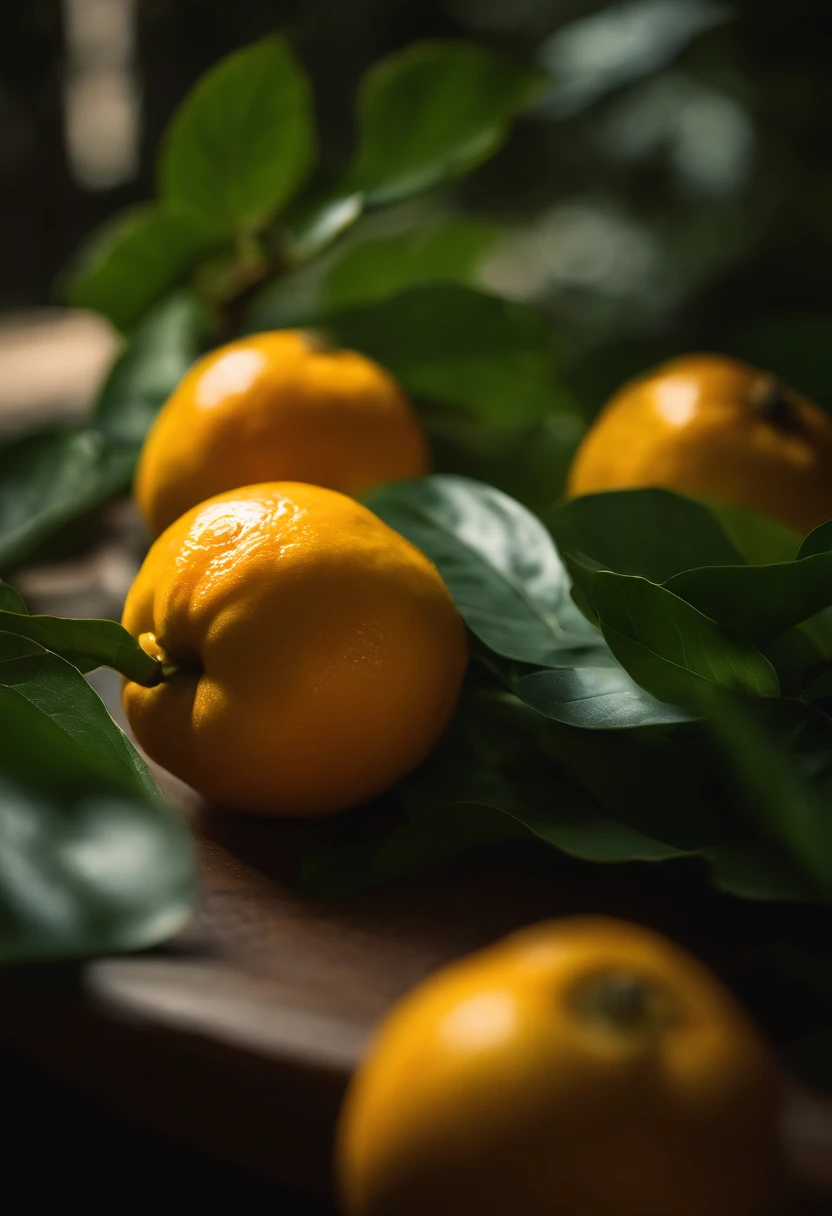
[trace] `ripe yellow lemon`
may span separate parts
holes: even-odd
[[[428,467],[427,446],[419,420],[400,386],[385,369],[357,352],[326,348],[308,333],[286,330],[252,336],[219,348],[198,362],[187,374],[162,409],[148,435],[138,464],[135,492],[141,514],[154,537],[190,507],[230,488],[269,481],[284,480],[313,483],[356,496],[378,483],[423,475]]]
[[[181,516],[154,543],[127,597],[122,623],[162,665],[166,678],[152,689],[126,681],[123,692],[125,710],[137,740],[152,758],[213,801],[235,809],[271,815],[320,816],[351,806],[380,794],[425,757],[448,722],[456,703],[467,659],[465,627],[437,570],[423,554],[353,499],[333,491],[304,484],[271,483],[218,495]]]
[[[537,925],[441,971],[406,997],[382,1026],[347,1094],[338,1132],[336,1171],[348,1216],[544,1216],[761,1216],[775,1211],[785,1189],[778,1126],[780,1094],[777,1069],[761,1037],[726,989],[695,959],[654,933],[616,920],[581,918]]]
[[[673,360],[624,386],[603,409],[578,450],[568,479],[569,496],[622,488],[656,486],[697,495],[759,512],[804,534],[832,516],[832,421],[819,407],[781,384],[774,376],[729,358],[715,355],[694,355]]]

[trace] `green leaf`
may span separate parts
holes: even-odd
[[[171,208],[192,214],[217,231],[228,235],[252,233],[264,225],[294,194],[309,172],[314,156],[314,126],[310,88],[305,74],[285,38],[271,37],[230,55],[200,79],[177,111],[166,136],[160,160],[160,186],[164,200]]]
[[[539,745],[582,784],[615,817],[646,836],[689,852],[730,842],[742,833],[743,823],[734,813],[735,791],[727,790],[713,748],[705,744],[698,729],[680,724],[641,731],[589,731],[540,718]]]
[[[810,618],[832,603],[832,553],[820,553],[801,560],[768,565],[718,566],[689,570],[676,575],[665,583],[665,587],[736,636],[762,642]]]
[[[22,597],[15,587],[0,579],[0,610],[7,612],[26,614],[28,610]]]
[[[157,306],[136,330],[131,340],[114,364],[100,393],[91,417],[91,425],[111,442],[138,451],[156,414],[201,352],[212,323],[208,310],[197,297],[189,293],[179,293]]]
[[[196,892],[196,868],[185,822],[171,809],[120,790],[96,786],[44,790],[38,780],[10,780],[5,772],[0,778],[0,964],[78,958],[147,948],[173,935],[191,916]]]
[[[7,571],[32,558],[42,544],[62,528],[80,520],[90,511],[128,488],[135,454],[110,447],[103,437],[92,430],[55,427],[15,437],[0,447],[0,570]]]
[[[600,637],[573,605],[569,592],[569,580],[546,530],[528,510],[493,488],[459,477],[440,475],[394,484],[372,491],[366,498],[368,507],[423,551],[436,564],[470,629],[493,651],[508,658],[538,664],[556,664],[562,650],[597,645]]]
[[[688,704],[697,697],[702,686],[714,685],[749,696],[776,696],[778,692],[777,676],[768,661],[752,644],[732,638],[717,624],[663,587],[639,577],[600,571],[592,579],[593,601],[598,612],[603,634],[611,650],[636,682],[661,701]]]
[[[496,239],[497,229],[493,224],[469,217],[457,216],[427,227],[422,226],[396,235],[352,245],[334,264],[325,277],[321,289],[322,306],[326,309],[337,309],[356,304],[385,299],[413,286],[436,282],[469,284],[479,263]]]
[[[614,667],[582,667],[540,671],[520,677],[514,684],[514,691],[521,700],[548,718],[570,725],[593,730],[623,729],[688,721],[692,716],[681,709],[657,700],[637,685],[623,669]]]
[[[300,264],[318,255],[331,244],[361,217],[364,207],[364,197],[362,193],[337,185],[326,189],[318,189],[297,199],[287,210],[282,221],[282,232],[287,260],[293,264]]]
[[[346,854],[342,848],[306,858],[301,886],[305,894],[321,897],[342,896],[385,883],[478,846],[515,840],[537,840],[579,860],[606,863],[671,860],[686,855],[684,851],[647,837],[606,814],[591,798],[560,780],[511,782],[495,771],[452,764],[439,770],[409,792],[410,817],[380,844],[367,845]]]
[[[0,732],[8,737],[15,720],[34,722],[39,730],[48,732],[64,748],[80,748],[100,778],[142,795],[159,798],[159,791],[147,767],[129,740],[113,721],[101,700],[75,666],[27,638],[0,632]]]
[[[72,274],[67,289],[68,300],[74,305],[99,311],[121,329],[130,329],[164,296],[186,281],[199,262],[222,246],[215,233],[207,232],[192,218],[154,205],[137,208],[119,217],[96,236]]]
[[[829,553],[832,549],[832,520],[818,526],[807,535],[801,544],[797,555],[799,559],[809,558],[816,555]]]
[[[814,707],[797,702],[782,701],[762,708],[769,721],[738,703],[712,694],[701,702],[746,794],[749,808],[765,837],[777,842],[819,893],[832,896],[832,831],[830,761],[832,754],[832,721]]]
[[[506,139],[512,117],[539,96],[546,78],[539,71],[507,61],[478,46],[461,42],[434,41],[416,44],[394,54],[369,70],[362,83],[359,100],[359,148],[347,181],[364,193],[371,205],[386,204],[462,176],[490,157]]]
[[[561,551],[591,558],[594,564],[621,574],[639,575],[661,584],[676,574],[693,567],[741,564],[742,558],[708,508],[695,500],[660,489],[632,489],[579,496],[561,504],[546,516],[546,522]]]
[[[60,618],[49,616],[31,616],[0,610],[0,631],[29,639],[66,660],[84,674],[104,665],[113,668],[128,679],[151,687],[160,681],[161,666],[142,650],[137,641],[119,624],[111,620]]]
[[[30,643],[0,633],[0,963],[79,957],[149,947],[179,929],[189,917],[195,900],[197,878],[194,851],[183,818],[163,802],[147,770],[107,714],[93,690],[74,668]]]
[[[723,528],[728,538],[745,562],[755,565],[771,564],[790,561],[796,557],[801,537],[789,528],[749,509],[709,501],[703,504]]]
[[[321,318],[318,325],[336,345],[361,351],[390,369],[412,395],[436,402],[466,408],[483,420],[498,423],[516,423],[542,418],[563,406],[564,394],[556,379],[553,341],[549,321],[536,310],[458,285],[418,286],[391,298],[359,306]]]
[[[710,882],[719,890],[742,899],[769,902],[801,902],[816,898],[816,893],[796,865],[776,850],[759,843],[746,841],[741,844],[727,845],[705,851],[703,855],[710,865]]]

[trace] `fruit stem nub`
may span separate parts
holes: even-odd
[[[776,428],[783,431],[794,431],[799,429],[799,419],[793,403],[786,394],[784,387],[777,378],[772,376],[757,381],[752,390],[752,403],[757,414]]]
[[[661,992],[650,982],[630,972],[612,970],[589,977],[575,992],[575,1007],[581,1018],[618,1034],[640,1033],[658,1027],[667,1021],[669,1010]]]

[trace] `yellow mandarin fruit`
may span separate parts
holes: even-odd
[[[303,484],[275,483],[247,487],[213,497],[179,518],[154,543],[127,597],[122,623],[164,667],[166,678],[152,689],[127,681],[122,692],[126,713],[139,744],[154,759],[210,799],[231,808],[269,815],[320,816],[352,806],[383,792],[426,756],[449,720],[457,700],[467,659],[465,626],[438,571],[424,555],[355,500],[334,491]]]
[[[378,364],[356,352],[325,348],[312,334],[287,330],[252,336],[222,347],[202,359],[187,374],[162,409],[148,435],[138,465],[135,490],[138,506],[151,533],[156,536],[188,508],[218,493],[240,486],[276,480],[307,482],[357,495],[379,483],[423,475],[428,469],[427,445],[417,416],[396,380]]]
[[[603,409],[576,453],[568,483],[569,496],[640,486],[662,487],[757,511],[804,534],[832,516],[832,420],[819,407],[781,384],[774,376],[729,358],[715,355],[693,355],[673,360],[624,386]]]
[[[730,993],[699,962],[665,939],[633,925],[606,919],[583,918],[536,925],[437,973],[405,998],[380,1029],[348,1091],[338,1130],[335,1173],[348,1216],[633,1216],[764,1216],[776,1210],[785,1188],[779,1138],[780,1076],[766,1045]]]

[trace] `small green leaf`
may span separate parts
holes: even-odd
[[[496,239],[497,231],[493,224],[469,217],[456,216],[430,226],[421,226],[396,235],[352,245],[332,266],[325,277],[321,289],[322,307],[330,310],[387,298],[414,286],[430,283],[470,283],[477,267]]]
[[[111,443],[124,446],[136,453],[159,410],[198,356],[209,333],[212,322],[207,309],[197,297],[189,293],[178,293],[156,307],[136,330],[131,340],[112,367],[93,410],[90,424]]]
[[[777,696],[778,690],[777,677],[768,660],[749,643],[732,638],[717,624],[663,587],[638,577],[600,571],[592,579],[593,601],[598,612],[603,634],[611,650],[636,682],[661,701],[685,704],[696,698],[702,685],[714,685],[749,696]]]
[[[214,233],[204,231],[193,217],[175,213],[158,206],[144,206],[120,216],[97,235],[72,274],[67,291],[69,300],[73,305],[99,311],[121,329],[129,329],[137,323],[158,300],[186,281],[200,262],[223,245]]]
[[[547,717],[566,724],[593,730],[625,729],[690,721],[691,715],[678,707],[656,700],[636,684],[622,668],[610,667],[583,667],[554,669],[535,672],[521,677],[514,684],[514,692],[525,703]]]
[[[119,624],[113,620],[81,619],[24,615],[0,610],[0,631],[29,639],[64,659],[84,674],[104,665],[111,667],[130,680],[150,687],[158,683],[161,677],[161,666],[142,650],[137,641]]]
[[[348,174],[348,182],[363,191],[372,205],[387,204],[466,174],[493,154],[507,137],[511,119],[540,95],[546,77],[537,70],[513,63],[477,46],[461,42],[434,41],[412,45],[372,67],[363,80],[359,100],[359,146],[354,164]]]
[[[660,489],[632,489],[585,495],[564,502],[547,515],[546,520],[560,550],[592,559],[593,563],[618,573],[636,575],[661,583],[684,570],[701,566],[742,564],[742,558],[708,508],[695,500]]]
[[[221,234],[248,234],[261,228],[294,194],[309,172],[314,156],[314,128],[310,88],[304,70],[283,37],[271,37],[230,55],[200,79],[177,111],[166,136],[160,160],[161,195],[171,208],[192,214]]]
[[[414,287],[396,296],[322,317],[317,324],[335,344],[361,351],[390,369],[412,395],[432,401],[464,408],[485,421],[508,424],[539,419],[563,407],[565,395],[556,378],[554,346],[549,321],[537,310],[462,286],[450,284]]]
[[[134,461],[134,453],[113,448],[94,430],[54,427],[17,436],[0,446],[0,570],[7,571],[32,558],[42,544],[62,528],[81,519],[89,512],[128,488]]]
[[[832,830],[830,764],[832,753],[832,721],[814,707],[797,702],[781,701],[762,708],[769,721],[729,698],[709,695],[701,702],[748,798],[748,808],[766,838],[776,841],[818,892],[832,896]]]
[[[801,560],[768,565],[718,566],[689,570],[674,576],[663,585],[736,636],[762,642],[810,618],[832,603],[832,553],[820,553]]]
[[[808,558],[817,555],[829,553],[832,549],[832,520],[818,526],[805,537],[800,547],[797,555],[799,559]]]
[[[13,586],[1,579],[0,580],[0,610],[7,612],[26,614],[28,610],[22,597],[18,591]]]
[[[528,510],[493,488],[459,477],[440,475],[386,486],[372,492],[366,498],[368,507],[423,551],[437,565],[471,631],[496,653],[523,662],[555,665],[562,650],[597,645],[600,637],[573,605],[569,592],[569,580],[546,530]]]
[[[66,745],[82,749],[100,778],[142,795],[159,798],[159,791],[146,765],[122,731],[116,726],[97,694],[74,666],[28,638],[0,632],[0,735],[11,732],[14,719],[31,721]]]

